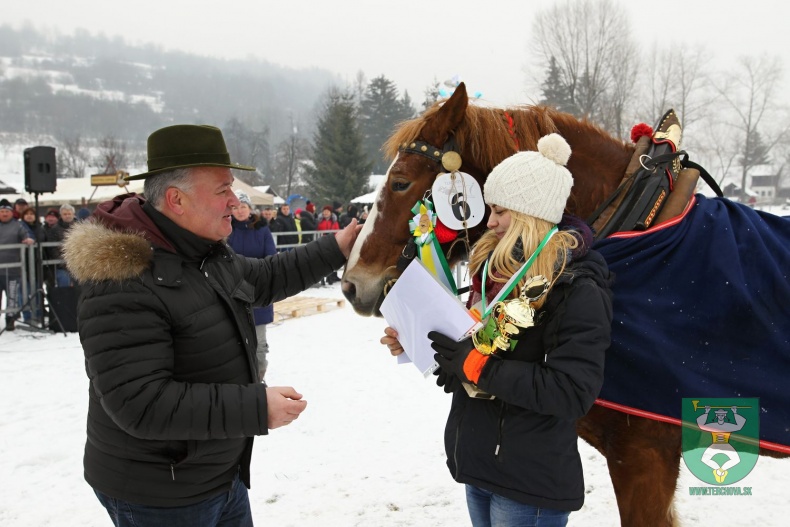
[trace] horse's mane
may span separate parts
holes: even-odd
[[[553,132],[562,133],[562,130],[573,130],[576,141],[584,137],[600,140],[600,136],[607,137],[622,150],[622,142],[611,137],[607,132],[586,120],[581,120],[571,115],[546,106],[524,105],[505,108],[485,107],[473,104],[468,104],[465,113],[465,117],[453,134],[459,152],[463,158],[473,159],[479,164],[478,168],[488,173],[501,161],[519,150],[536,150],[538,140],[543,136]],[[402,144],[416,140],[425,124],[438,112],[444,102],[437,102],[418,117],[400,123],[392,135],[383,146],[383,151],[389,160],[393,160]],[[508,117],[512,119],[513,123],[511,128]],[[444,145],[432,145],[439,148]]]

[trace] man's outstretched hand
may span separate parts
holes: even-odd
[[[289,424],[296,419],[306,408],[307,402],[302,399],[302,394],[296,392],[294,388],[290,387],[266,387],[268,417],[267,426],[270,430],[278,428]]]
[[[345,228],[335,234],[335,238],[342,253],[347,260],[352,248],[357,238],[357,237],[363,226],[357,222],[355,217]]]

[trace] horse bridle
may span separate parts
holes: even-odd
[[[424,141],[416,140],[402,144],[399,148],[399,152],[415,154],[422,156],[444,166],[446,154],[451,153],[458,157],[457,161],[460,169],[460,156],[457,152],[457,146],[453,136],[451,135],[444,145],[442,150]],[[396,263],[395,267],[399,273],[403,272],[417,255],[417,245],[414,237],[410,237],[400,254]],[[383,294],[386,296],[390,287],[394,284],[397,278],[394,278],[387,281],[383,289]],[[425,199],[431,197],[430,188],[422,198]],[[460,288],[459,294],[466,292],[467,288]]]

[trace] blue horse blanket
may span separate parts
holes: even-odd
[[[596,243],[595,248],[601,252],[615,274],[612,341],[606,360],[605,381],[599,398],[680,420],[682,398],[733,397],[760,397],[760,439],[790,446],[790,261],[790,219],[760,212],[725,199],[709,199],[698,194],[681,219],[672,224],[666,223],[641,233],[620,233]]]

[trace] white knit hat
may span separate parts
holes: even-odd
[[[573,182],[572,176],[565,166],[571,154],[571,149],[563,137],[555,133],[541,137],[537,144],[538,151],[519,152],[505,159],[495,167],[487,178],[484,187],[485,202],[549,221],[555,224],[560,222]]]
[[[248,194],[241,190],[235,190],[235,194],[240,203],[246,204],[248,207],[252,208],[252,203],[250,198]]]

